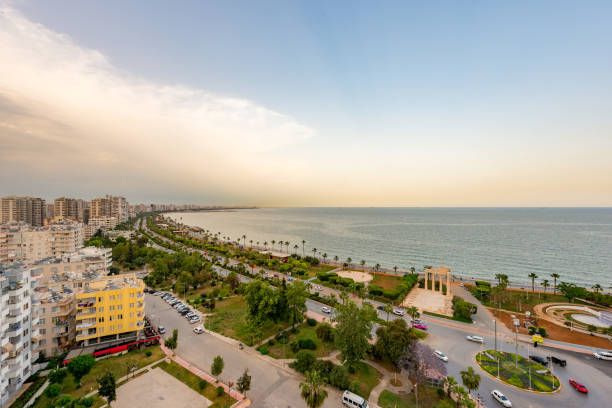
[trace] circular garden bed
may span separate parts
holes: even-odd
[[[503,382],[528,391],[545,392],[554,392],[558,390],[560,385],[558,378],[553,375],[549,369],[537,363],[519,355],[516,362],[514,353],[498,352],[491,350],[479,352],[476,356],[476,361],[482,369],[486,371]]]

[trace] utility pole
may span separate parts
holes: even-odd
[[[515,369],[517,368],[518,352],[518,344],[517,342],[518,328],[515,327]]]
[[[495,341],[494,341],[496,356],[497,354],[497,322],[498,321],[494,320],[494,325]]]

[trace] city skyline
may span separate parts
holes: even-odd
[[[0,195],[93,198],[107,191],[127,197],[130,202],[217,205],[298,206],[612,206],[612,146],[610,112],[611,69],[609,5],[602,2],[575,9],[569,2],[518,3],[511,5],[413,5],[390,2],[383,7],[363,2],[327,4],[320,2],[211,3],[187,2],[180,9],[165,5],[67,2],[64,7],[31,1],[0,2],[0,58],[11,63],[0,65]]]

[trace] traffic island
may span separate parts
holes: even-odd
[[[475,358],[476,363],[485,371],[493,377],[506,384],[527,391],[545,393],[552,393],[557,392],[560,388],[559,379],[546,367],[542,365],[516,354],[491,350],[486,350],[477,354]]]

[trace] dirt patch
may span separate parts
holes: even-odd
[[[545,340],[548,339],[566,342],[568,343],[582,345],[599,348],[608,349],[612,348],[612,343],[610,340],[603,338],[573,331],[568,328],[562,327],[543,319],[539,319],[538,323],[540,327],[544,327],[548,335]],[[513,332],[513,328],[511,315],[513,314],[521,318],[524,316],[517,313],[512,313],[504,311],[501,311],[499,316],[501,321]],[[528,334],[528,329],[520,326],[519,333],[522,334]],[[490,311],[494,316],[497,310],[489,308]]]
[[[345,278],[349,278],[354,280],[356,282],[362,283],[360,282],[366,283],[370,282],[373,278],[371,274],[363,272],[355,271],[340,271],[339,273],[338,271],[338,276]]]

